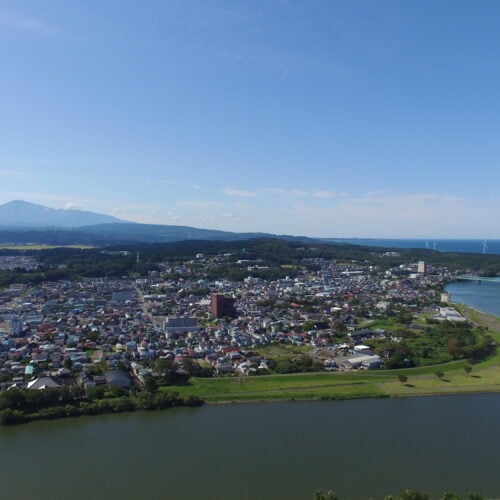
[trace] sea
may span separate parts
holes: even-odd
[[[342,243],[371,246],[397,248],[404,248],[427,249],[448,252],[473,253],[500,254],[500,239],[486,240],[486,247],[484,244],[485,240],[477,239],[380,239],[358,238],[325,238],[324,241],[335,243]]]

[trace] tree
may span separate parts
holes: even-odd
[[[440,500],[461,500],[461,498],[455,494],[450,492],[446,492],[442,495]]]
[[[8,408],[4,410],[0,411],[0,425],[13,425],[25,422],[25,418],[23,414],[20,410],[13,410]]]
[[[398,376],[398,380],[403,384],[404,384],[408,381],[408,377],[406,375],[400,374]]]
[[[444,377],[444,373],[441,371],[436,371],[435,374],[440,380]]]
[[[338,497],[336,493],[331,490],[327,491],[329,492],[324,493],[320,490],[313,492],[313,500],[338,500]]]
[[[154,394],[158,389],[158,385],[157,381],[151,376],[149,375],[145,377],[144,382],[144,387],[147,392]]]
[[[466,372],[467,376],[469,376],[472,370],[472,367],[469,365],[464,367],[464,371]]]
[[[90,387],[85,390],[86,395],[88,399],[93,400],[101,399],[104,398],[105,394],[105,386],[100,386]]]
[[[430,500],[430,498],[428,495],[417,492],[413,490],[405,490],[405,491],[401,493],[400,498],[402,500]]]

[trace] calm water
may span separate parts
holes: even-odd
[[[446,291],[450,292],[452,301],[462,303],[494,315],[500,316],[500,283],[490,282],[481,282],[481,283],[470,281],[457,281],[446,286]]]
[[[205,406],[197,409],[180,409],[151,413],[136,413],[35,423],[17,427],[0,429],[0,498],[76,499],[288,499],[310,499],[315,488],[334,488],[343,499],[366,499],[370,496],[377,498],[409,488],[420,489],[435,495],[449,489],[461,494],[474,490],[490,497],[500,496],[500,477],[498,473],[500,394],[326,402]]]

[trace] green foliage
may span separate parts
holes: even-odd
[[[317,491],[313,493],[313,500],[338,500],[338,497],[336,493],[330,490],[328,492],[324,493],[320,490]]]
[[[373,339],[365,341],[382,357],[387,352],[391,353],[386,362],[386,368],[390,369],[432,365],[446,363],[453,360],[464,359],[483,359],[494,351],[494,345],[491,337],[485,329],[472,327],[468,324],[460,323],[452,323],[445,321],[434,325],[424,330],[416,332],[410,329],[402,329],[383,339]],[[397,337],[396,341],[392,337]]]
[[[204,269],[205,278],[227,278],[239,282],[249,274],[246,268],[235,263],[239,259],[259,260],[270,269],[251,272],[255,276],[271,279],[297,275],[304,258],[312,259],[317,258],[351,261],[368,262],[383,270],[407,262],[424,260],[430,264],[446,266],[451,270],[466,269],[489,276],[500,275],[500,255],[491,255],[439,252],[421,249],[398,249],[399,255],[388,258],[382,255],[389,249],[380,247],[367,247],[355,245],[297,241],[267,238],[248,239],[244,241],[246,252],[242,251],[242,241],[183,241],[170,243],[128,244],[123,234],[119,237],[120,245],[108,247],[106,253],[99,249],[56,248],[32,251],[41,269],[35,272],[17,270],[0,272],[0,287],[15,283],[35,284],[45,281],[86,277],[114,277],[132,274],[137,277],[157,268],[157,263],[162,261],[185,262],[195,257],[197,253],[203,253],[209,257],[222,253],[231,253],[231,260]],[[85,239],[85,235],[69,230],[65,231],[30,231],[18,232],[19,240],[36,241],[57,245],[75,243],[74,238],[78,234],[76,243],[89,244],[98,246],[110,242],[110,238],[87,234]],[[409,315],[401,315],[401,322],[408,325]],[[135,257],[138,250],[142,259],[137,263]],[[10,249],[9,254],[13,255],[20,252]],[[206,293],[203,288],[193,293]],[[117,251],[128,251],[128,254],[118,254]],[[11,235],[6,241],[13,241]]]
[[[412,490],[406,490],[400,494],[399,499],[402,500],[430,500],[431,498],[429,495],[425,494]]]
[[[384,500],[432,500],[430,496],[426,494],[413,490],[406,490],[396,496],[391,495],[384,497]],[[313,493],[313,500],[339,500],[339,497],[332,491],[328,491],[327,493],[323,493],[320,489]],[[440,500],[461,500],[461,497],[453,493],[446,492],[442,495]],[[472,493],[463,498],[469,500],[484,500],[482,496]]]
[[[461,498],[455,494],[450,492],[446,492],[441,496],[441,500],[461,500]]]
[[[6,425],[4,426],[14,425],[26,422],[23,412],[19,410],[14,410],[8,408],[0,411],[0,425]]]
[[[95,415],[105,413],[116,413],[140,410],[156,410],[168,408],[175,406],[199,406],[204,403],[199,397],[191,396],[182,397],[177,393],[158,392],[154,393],[143,391],[134,396],[125,394],[121,391],[114,390],[104,391],[104,387],[88,388],[84,393],[80,388],[74,387],[70,388],[66,387],[32,391],[17,388],[0,392],[0,425],[14,425],[34,420],[49,419],[54,419],[84,415]]]
[[[145,377],[144,382],[144,387],[147,392],[150,393],[155,394],[158,389],[158,384],[156,380],[151,376],[149,375]]]
[[[97,386],[86,389],[86,395],[88,399],[92,400],[96,400],[104,398],[105,394],[105,386]]]
[[[323,365],[320,363],[315,363],[311,357],[307,355],[301,355],[291,359],[278,359],[268,364],[269,368],[270,368],[275,372],[279,374],[304,372],[321,371],[323,370]]]

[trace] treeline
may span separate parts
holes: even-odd
[[[259,238],[243,241],[186,241],[169,243],[141,244],[112,246],[105,249],[86,249],[64,248],[47,249],[29,252],[23,249],[22,254],[32,254],[39,264],[39,270],[32,272],[17,270],[0,272],[0,287],[15,283],[35,284],[40,282],[87,277],[117,277],[131,275],[145,275],[150,271],[158,269],[158,262],[184,263],[194,259],[200,252],[208,257],[227,253],[226,261],[206,266],[199,264],[200,271],[208,279],[224,278],[240,282],[248,274],[247,265],[237,265],[238,260],[259,261],[259,265],[270,269],[252,271],[253,275],[268,279],[277,279],[286,276],[295,276],[300,268],[318,269],[314,259],[334,259],[341,262],[369,263],[383,269],[405,263],[423,260],[429,264],[445,266],[452,270],[465,270],[487,276],[500,275],[500,255],[487,255],[443,252],[421,249],[397,249],[398,255],[384,256],[387,248],[342,244],[309,243],[265,238]],[[10,250],[9,254],[14,255],[19,252]],[[140,255],[140,262],[136,258],[137,251]],[[197,264],[191,264],[196,271]]]
[[[284,359],[268,359],[267,365],[270,371],[274,373],[280,374],[324,371],[324,365],[320,362],[314,361],[312,357],[304,354],[294,358]]]
[[[385,500],[432,500],[432,497],[424,493],[413,490],[406,490],[398,495],[389,495],[383,498]],[[485,500],[482,496],[475,493],[471,493],[463,497],[450,492],[445,492],[440,496],[440,500]],[[335,492],[331,491],[324,493],[320,490],[313,493],[313,500],[340,500],[340,499]]]
[[[389,355],[384,366],[389,369],[395,369],[409,367],[433,365],[461,359],[476,360],[484,359],[495,350],[493,339],[486,330],[480,327],[472,328],[467,324],[453,323],[445,321],[433,324],[431,319],[430,324],[423,330],[416,332],[408,328],[402,328],[397,331],[388,333],[385,338],[366,340],[365,343],[373,348],[375,352],[382,357]]]
[[[53,246],[64,245],[82,245],[97,246],[109,244],[110,239],[100,235],[94,235],[86,233],[77,229],[50,229],[44,228],[42,229],[4,229],[0,230],[0,242],[7,244],[18,245],[28,245],[32,244]]]
[[[64,387],[58,388],[49,388],[42,390],[30,390],[14,388],[0,392],[0,425],[14,425],[36,420],[55,419],[85,415],[95,415],[107,413],[117,413],[141,410],[158,410],[181,406],[199,406],[203,404],[202,400],[195,396],[181,397],[178,392],[151,392],[147,391],[129,392],[116,387],[105,389],[101,387],[93,388],[86,391],[78,387]]]
[[[304,264],[303,259],[335,259],[341,261],[369,262],[382,267],[389,267],[409,262],[425,261],[429,264],[446,266],[451,269],[467,269],[485,274],[500,274],[500,255],[486,255],[471,253],[460,253],[442,252],[424,249],[396,249],[399,255],[393,256],[383,255],[391,248],[371,247],[339,243],[309,243],[266,238],[258,238],[242,241],[185,241],[168,243],[110,246],[105,249],[111,251],[130,251],[129,264],[135,261],[136,252],[140,253],[141,263],[149,265],[164,261],[179,262],[194,258],[199,253],[211,256],[223,253],[231,254],[228,260],[235,262],[240,259],[249,260],[261,259],[262,265],[277,266],[283,265],[300,266]],[[38,252],[34,255],[40,260],[53,264],[57,262],[68,264],[73,257],[100,254],[100,259],[104,258],[101,250],[97,249],[86,250],[70,249],[52,249]]]

